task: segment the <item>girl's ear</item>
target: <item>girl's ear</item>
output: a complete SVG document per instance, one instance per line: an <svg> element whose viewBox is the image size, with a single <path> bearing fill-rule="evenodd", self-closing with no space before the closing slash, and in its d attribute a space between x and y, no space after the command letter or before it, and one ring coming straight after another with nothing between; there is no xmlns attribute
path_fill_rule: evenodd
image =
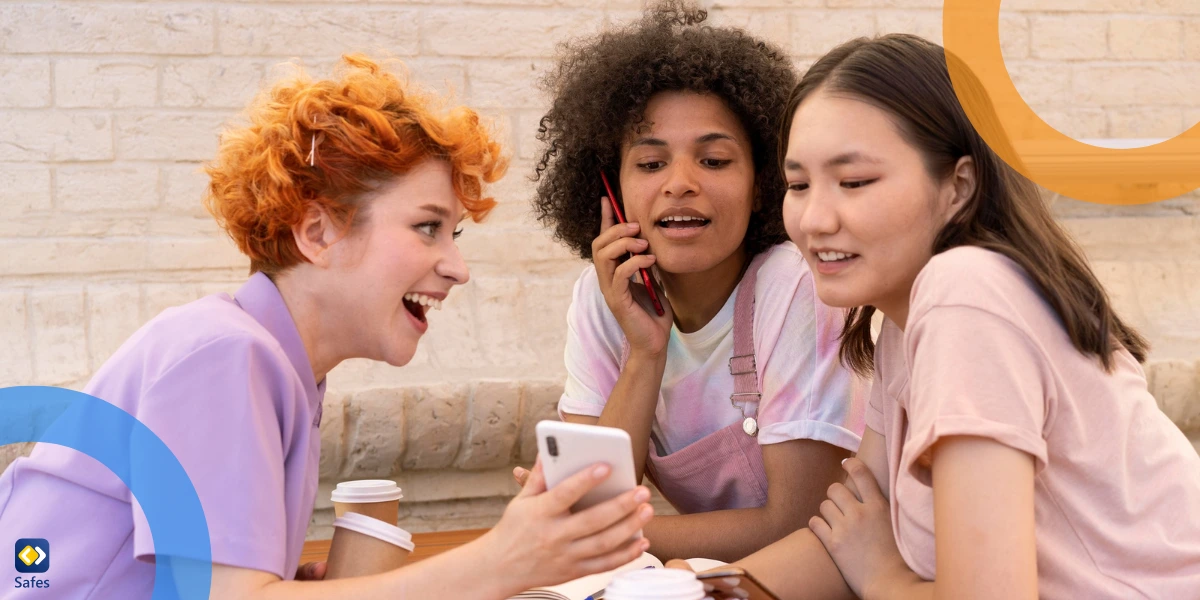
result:
<svg viewBox="0 0 1200 600"><path fill-rule="evenodd" d="M944 222L949 222L970 200L974 195L978 184L976 167L972 156L965 156L959 159L947 184L946 193L950 196L946 207L946 213L944 217Z"/></svg>
<svg viewBox="0 0 1200 600"><path fill-rule="evenodd" d="M328 266L329 260L328 250L346 234L345 228L339 228L326 211L316 204L310 204L303 219L297 224L292 227L292 233L298 249L305 258L315 266L322 267Z"/></svg>

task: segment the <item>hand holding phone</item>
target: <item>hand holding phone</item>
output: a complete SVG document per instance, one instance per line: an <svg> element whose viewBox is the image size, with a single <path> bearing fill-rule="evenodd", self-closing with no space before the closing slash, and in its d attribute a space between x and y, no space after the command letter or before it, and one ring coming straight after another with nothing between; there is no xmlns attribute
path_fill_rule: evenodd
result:
<svg viewBox="0 0 1200 600"><path fill-rule="evenodd" d="M651 282L651 278L646 268L639 269L645 288L658 316L663 316L665 313L663 307ZM610 184L604 171L600 171L602 180L615 215L619 223L623 224L627 223L626 219L617 201Z"/></svg>
<svg viewBox="0 0 1200 600"><path fill-rule="evenodd" d="M633 463L631 438L623 429L546 420L538 423L535 428L540 458L548 490L574 474L601 462L608 464L612 474L603 482L583 496L571 509L576 512L606 501L636 487L637 483Z"/></svg>

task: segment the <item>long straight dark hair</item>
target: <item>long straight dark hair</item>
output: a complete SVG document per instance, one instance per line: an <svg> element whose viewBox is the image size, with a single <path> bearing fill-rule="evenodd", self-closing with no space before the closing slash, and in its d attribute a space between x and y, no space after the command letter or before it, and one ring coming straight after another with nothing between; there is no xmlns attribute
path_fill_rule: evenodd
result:
<svg viewBox="0 0 1200 600"><path fill-rule="evenodd" d="M972 156L978 184L972 197L933 240L934 255L959 246L977 246L1003 254L1025 269L1057 314L1074 345L1082 353L1097 356L1106 370L1111 370L1118 345L1129 351L1139 362L1144 362L1149 344L1115 314L1108 297L1080 249L1054 219L1036 187L991 151L962 109L950 79L946 60L957 60L938 45L912 35L892 34L872 39L862 38L843 44L821 58L808 70L789 97L779 139L781 168L794 116L799 105L819 88L851 96L872 104L893 116L906 140L921 152L930 175L938 180L950 176L961 157ZM842 362L860 374L870 374L874 365L874 344L871 333L872 305L848 310L839 353ZM976 79L966 92L984 103L988 99ZM986 123L985 127L1000 129L999 123Z"/></svg>

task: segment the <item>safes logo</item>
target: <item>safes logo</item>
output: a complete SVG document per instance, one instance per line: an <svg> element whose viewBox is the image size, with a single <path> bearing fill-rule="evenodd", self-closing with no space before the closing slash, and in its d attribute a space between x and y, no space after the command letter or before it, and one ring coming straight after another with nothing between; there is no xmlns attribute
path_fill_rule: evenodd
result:
<svg viewBox="0 0 1200 600"><path fill-rule="evenodd" d="M17 540L15 544L15 568L18 573L31 574L45 573L49 570L51 558L50 553L50 545L48 540L39 538L23 538ZM51 585L48 579L41 579L35 576L29 577L17 576L14 580L14 587L21 588L47 588Z"/></svg>
<svg viewBox="0 0 1200 600"><path fill-rule="evenodd" d="M18 573L46 573L50 566L50 545L47 540L35 538L18 539L15 545L15 566Z"/></svg>

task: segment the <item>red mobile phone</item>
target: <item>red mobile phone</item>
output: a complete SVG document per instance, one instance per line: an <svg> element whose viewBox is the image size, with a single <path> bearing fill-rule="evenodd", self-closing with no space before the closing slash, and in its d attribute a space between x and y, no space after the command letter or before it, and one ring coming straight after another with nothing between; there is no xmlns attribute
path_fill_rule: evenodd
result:
<svg viewBox="0 0 1200 600"><path fill-rule="evenodd" d="M643 268L639 269L645 288L658 316L663 316L665 312L659 299L654 289L647 269ZM611 186L603 170L601 170L600 174L615 215L620 223L624 224L627 222L620 207L617 202Z"/></svg>
<svg viewBox="0 0 1200 600"><path fill-rule="evenodd" d="M743 568L730 565L726 567L713 569L696 574L698 579L707 583L713 584L715 588L709 595L717 600L732 599L761 600L780 600L778 596L766 587Z"/></svg>

